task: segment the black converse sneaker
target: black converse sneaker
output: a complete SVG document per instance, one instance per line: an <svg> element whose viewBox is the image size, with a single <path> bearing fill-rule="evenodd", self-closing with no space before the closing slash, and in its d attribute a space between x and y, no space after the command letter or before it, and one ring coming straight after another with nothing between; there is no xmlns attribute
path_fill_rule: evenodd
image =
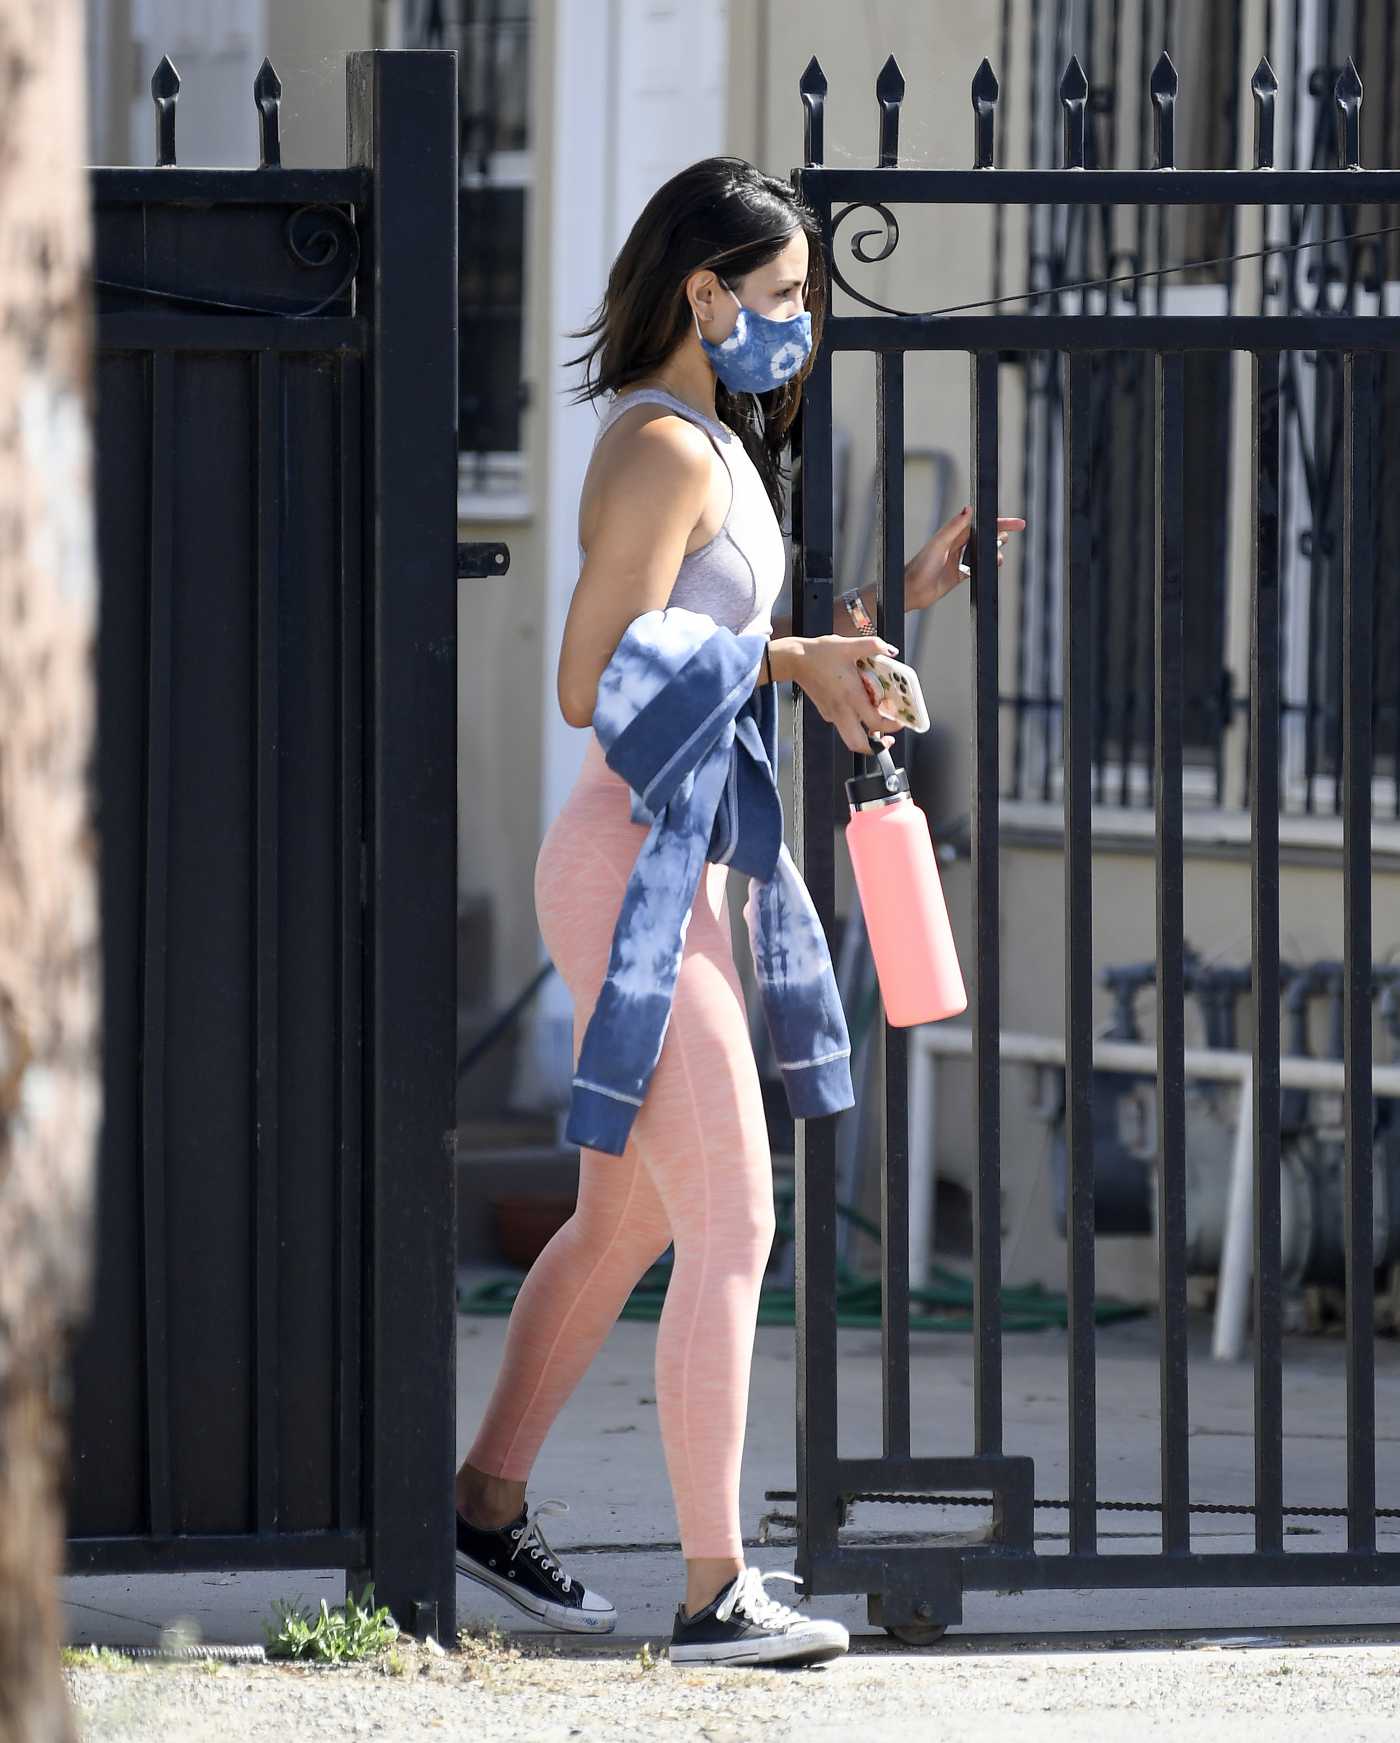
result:
<svg viewBox="0 0 1400 1743"><path fill-rule="evenodd" d="M456 1513L457 1570L503 1596L531 1616L560 1630L596 1633L612 1632L616 1623L616 1611L609 1600L590 1591L563 1572L543 1536L538 1521L540 1516L567 1513L567 1503L546 1499L530 1512L524 1509L512 1523L495 1530L477 1529Z"/></svg>
<svg viewBox="0 0 1400 1743"><path fill-rule="evenodd" d="M832 1621L809 1618L769 1597L764 1588L764 1580L779 1579L801 1584L793 1575L778 1571L762 1572L748 1567L717 1598L691 1618L678 1608L669 1655L671 1662L686 1664L817 1664L846 1653L850 1638L845 1627Z"/></svg>

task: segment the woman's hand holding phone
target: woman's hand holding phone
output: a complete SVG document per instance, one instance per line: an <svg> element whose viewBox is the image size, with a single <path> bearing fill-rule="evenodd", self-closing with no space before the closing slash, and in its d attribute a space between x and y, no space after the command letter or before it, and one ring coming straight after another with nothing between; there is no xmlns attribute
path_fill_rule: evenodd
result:
<svg viewBox="0 0 1400 1743"><path fill-rule="evenodd" d="M861 755L871 755L871 738L888 745L891 733L900 729L903 723L881 712L860 669L881 656L893 656L898 650L878 636L854 637L833 635L811 638L786 637L774 639L769 652L775 679L796 681L824 719L832 725L850 750Z"/></svg>

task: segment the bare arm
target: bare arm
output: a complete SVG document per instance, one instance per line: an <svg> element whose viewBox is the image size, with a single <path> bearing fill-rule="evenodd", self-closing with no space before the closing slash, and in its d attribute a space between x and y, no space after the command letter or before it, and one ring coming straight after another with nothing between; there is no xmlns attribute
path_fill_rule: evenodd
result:
<svg viewBox="0 0 1400 1743"><path fill-rule="evenodd" d="M712 474L708 438L679 418L654 418L614 437L615 448L597 485L593 531L566 621L558 669L558 700L565 720L575 728L591 724L599 680L629 625L644 613L666 607L691 534L703 513Z"/></svg>
<svg viewBox="0 0 1400 1743"><path fill-rule="evenodd" d="M833 615L833 629L836 634L851 637L858 637L861 633L838 599ZM773 635L775 639L789 637L792 633L792 619L790 614L773 618ZM874 621L876 605L876 590L873 585L860 590L860 598L872 622Z"/></svg>
<svg viewBox="0 0 1400 1743"><path fill-rule="evenodd" d="M662 416L621 432L595 487L587 554L566 621L558 671L558 698L565 720L579 728L591 724L601 677L629 625L641 614L666 607L690 537L704 512L712 475L708 439L680 419ZM866 751L872 733L887 733L895 725L875 709L856 664L888 645L875 638L831 637L785 637L770 644L773 679L797 681L852 751Z"/></svg>

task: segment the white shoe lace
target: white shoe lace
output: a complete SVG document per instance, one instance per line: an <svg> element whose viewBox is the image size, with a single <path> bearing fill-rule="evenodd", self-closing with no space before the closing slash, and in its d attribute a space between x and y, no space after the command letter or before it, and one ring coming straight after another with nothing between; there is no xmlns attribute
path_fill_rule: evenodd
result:
<svg viewBox="0 0 1400 1743"><path fill-rule="evenodd" d="M510 1532L517 1541L511 1556L512 1562L523 1550L540 1563L561 1582L563 1593L571 1593L572 1581L562 1570L544 1538L538 1521L541 1516L556 1516L569 1512L568 1504L558 1499L546 1499L529 1511L523 1524Z"/></svg>
<svg viewBox="0 0 1400 1743"><path fill-rule="evenodd" d="M771 1597L765 1590L764 1581L771 1579L782 1580L798 1585L803 1583L797 1576L778 1570L763 1571L749 1566L737 1578L716 1610L718 1621L727 1621L736 1609L763 1628L784 1629L805 1619L800 1613Z"/></svg>

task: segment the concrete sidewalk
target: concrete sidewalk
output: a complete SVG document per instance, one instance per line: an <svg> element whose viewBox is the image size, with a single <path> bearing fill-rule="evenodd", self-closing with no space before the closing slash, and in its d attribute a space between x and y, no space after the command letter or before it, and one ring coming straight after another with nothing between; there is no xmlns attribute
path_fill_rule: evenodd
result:
<svg viewBox="0 0 1400 1743"><path fill-rule="evenodd" d="M549 1540L589 1585L611 1596L619 1608L619 1639L656 1639L668 1635L682 1576L654 1401L652 1324L622 1323L562 1415L535 1468L531 1499L560 1496L572 1511L553 1525ZM1078 1631L1182 1633L1318 1625L1400 1624L1400 1592L1295 1588L1281 1591L1177 1590L1149 1593L969 1594L962 1632L1040 1637ZM256 1642L276 1597L339 1601L343 1577L325 1573L72 1578L63 1582L70 1637L76 1643L150 1642L170 1622L185 1618L209 1641ZM789 1502L766 1501L765 1491L794 1487L795 1361L791 1330L761 1327L756 1348L741 1506L751 1559L763 1567L793 1568ZM1100 1498L1154 1499L1158 1491L1156 1333L1150 1319L1101 1330L1098 1349ZM1345 1498L1345 1401L1342 1345L1337 1340L1295 1339L1286 1346L1285 1477L1289 1505L1341 1505ZM1194 1499L1247 1503L1252 1493L1252 1399L1250 1369L1210 1362L1206 1326L1193 1326L1191 1381L1191 1492ZM1052 1499L1067 1494L1066 1341L1061 1332L1009 1336L1005 1348L1006 1446L1036 1460L1036 1495ZM916 1334L911 1362L913 1443L918 1452L964 1452L971 1446L972 1346L963 1335ZM842 1454L879 1453L880 1341L874 1332L842 1331L838 1375ZM458 1444L467 1446L495 1374L505 1331L504 1319L459 1320ZM1400 1346L1383 1339L1377 1346L1378 1504L1400 1507ZM964 1534L986 1522L979 1510L865 1505L855 1508L846 1538L876 1542L882 1534ZM1159 1547L1153 1514L1101 1515L1103 1552L1153 1552ZM1193 1546L1202 1553L1247 1550L1252 1540L1248 1517L1206 1516L1193 1521ZM530 1624L468 1580L459 1586L459 1613L528 1633ZM1345 1545L1345 1522L1308 1520L1290 1524L1287 1547L1300 1555ZM870 1635L863 1594L821 1599L821 1610ZM1044 1510L1036 1516L1041 1553L1064 1552L1066 1515ZM1400 1550L1400 1520L1381 1521L1380 1547Z"/></svg>

